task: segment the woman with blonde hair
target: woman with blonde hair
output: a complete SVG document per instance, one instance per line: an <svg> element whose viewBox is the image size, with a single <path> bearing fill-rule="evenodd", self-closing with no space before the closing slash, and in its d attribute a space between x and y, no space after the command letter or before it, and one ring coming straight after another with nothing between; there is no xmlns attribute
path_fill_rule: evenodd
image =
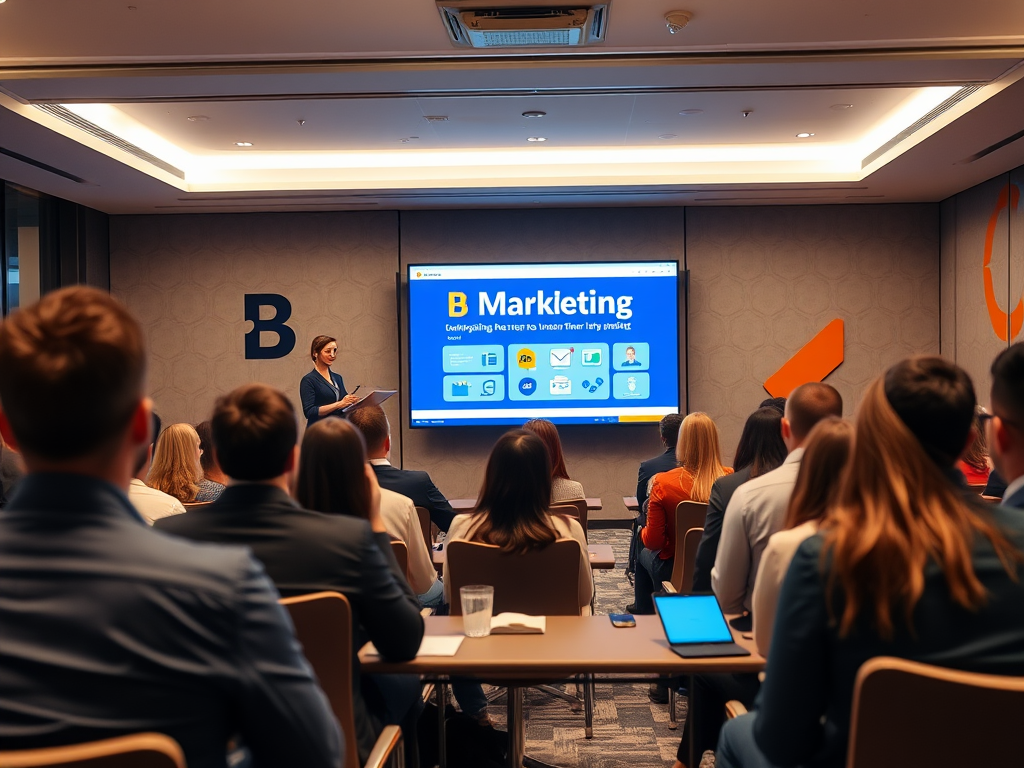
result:
<svg viewBox="0 0 1024 768"><path fill-rule="evenodd" d="M675 536L686 532L676 532L669 522L674 519L676 507L682 501L691 500L703 503L708 501L712 487L717 479L732 472L731 468L723 466L717 427L707 413L697 412L686 416L681 425L676 447L677 468L658 474L653 478L649 497L646 525L638 531L643 547L637 555L637 568L634 580L634 604L626 607L628 612L639 614L654 614L654 608L651 594L660 588L661 581L671 579L675 550Z"/></svg>
<svg viewBox="0 0 1024 768"><path fill-rule="evenodd" d="M971 671L1008 675L1024 675L1024 587L1020 578L1024 541L1024 521L1018 511L986 506L966 490L955 464L968 442L976 400L971 382L964 370L939 357L917 357L899 363L870 385L859 410L850 461L841 481L838 496L818 534L802 542L793 557L780 594L765 681L755 711L725 724L715 756L718 768L807 765L839 768L845 764L855 677L862 664L875 656L892 656Z"/></svg>
<svg viewBox="0 0 1024 768"><path fill-rule="evenodd" d="M152 466L147 477L147 485L172 496L183 503L195 502L204 475L200 463L201 452L199 435L191 425L186 423L171 424L160 434L154 450Z"/></svg>

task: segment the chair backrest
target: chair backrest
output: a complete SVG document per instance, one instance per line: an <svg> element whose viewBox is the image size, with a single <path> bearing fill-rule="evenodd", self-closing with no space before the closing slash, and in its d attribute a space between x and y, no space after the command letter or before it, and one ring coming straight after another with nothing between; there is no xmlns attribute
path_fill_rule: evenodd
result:
<svg viewBox="0 0 1024 768"><path fill-rule="evenodd" d="M353 710L352 634L352 615L350 603L342 594L335 592L321 592L285 598L280 601L288 610L295 628L296 635L340 725L345 738L345 766L360 766Z"/></svg>
<svg viewBox="0 0 1024 768"><path fill-rule="evenodd" d="M418 518L422 534L428 550L432 549L431 522L428 508L417 506L415 508Z"/></svg>
<svg viewBox="0 0 1024 768"><path fill-rule="evenodd" d="M969 490L981 496L987 486L987 483L981 483L979 484L968 484L967 487Z"/></svg>
<svg viewBox="0 0 1024 768"><path fill-rule="evenodd" d="M182 750L175 740L163 734L155 733L139 733L87 743L49 748L12 751L0 751L0 765L4 768L187 768Z"/></svg>
<svg viewBox="0 0 1024 768"><path fill-rule="evenodd" d="M693 501L687 500L678 503L674 515L666 521L669 535L673 536L676 543L676 552L679 553L680 537L675 535L678 531L684 533L693 528L703 528L707 512L707 504Z"/></svg>
<svg viewBox="0 0 1024 768"><path fill-rule="evenodd" d="M561 514L570 516L576 518L582 527L585 537L588 538L588 506L585 499L577 500L565 501L554 504L548 509L551 514Z"/></svg>
<svg viewBox="0 0 1024 768"><path fill-rule="evenodd" d="M494 587L494 613L513 612L536 615L579 615L580 544L574 539L560 539L545 547L522 554L503 553L497 546L482 543L459 540L447 542L447 576L451 598L450 607L451 615L461 615L460 587L470 585L489 585Z"/></svg>
<svg viewBox="0 0 1024 768"><path fill-rule="evenodd" d="M682 537L676 537L673 567L671 582L676 591L681 594L688 594L692 592L696 555L703 533L703 528L689 528Z"/></svg>
<svg viewBox="0 0 1024 768"><path fill-rule="evenodd" d="M405 575L407 580L410 580L409 569L409 553L408 548L405 542L400 540L392 540L391 545L393 553L401 571Z"/></svg>
<svg viewBox="0 0 1024 768"><path fill-rule="evenodd" d="M1019 728L1024 719L1024 678L963 672L890 657L878 657L868 661L859 670L855 685L846 768L902 768L911 765L939 768L971 766L999 767L1021 765Z"/></svg>
<svg viewBox="0 0 1024 768"><path fill-rule="evenodd" d="M183 503L183 507L185 508L186 512L196 509L200 509L206 507L213 502L205 501L207 502L191 502Z"/></svg>

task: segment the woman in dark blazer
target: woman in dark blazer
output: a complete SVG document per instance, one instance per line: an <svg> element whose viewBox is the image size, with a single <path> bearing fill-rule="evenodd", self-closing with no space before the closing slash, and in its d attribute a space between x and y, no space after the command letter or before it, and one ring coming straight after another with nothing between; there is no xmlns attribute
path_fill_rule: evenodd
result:
<svg viewBox="0 0 1024 768"><path fill-rule="evenodd" d="M311 345L311 357L315 368L305 375L300 382L300 399L303 412L307 420L307 428L317 421L330 415L343 416L341 410L359 399L355 394L347 394L342 377L330 369L337 356L338 349L336 339L326 335L316 336Z"/></svg>

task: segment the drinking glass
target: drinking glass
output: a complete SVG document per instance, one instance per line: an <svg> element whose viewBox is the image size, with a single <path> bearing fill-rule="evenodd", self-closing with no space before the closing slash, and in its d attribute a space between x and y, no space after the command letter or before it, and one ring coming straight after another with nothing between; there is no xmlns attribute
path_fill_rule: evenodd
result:
<svg viewBox="0 0 1024 768"><path fill-rule="evenodd" d="M460 593L464 627L464 634L468 637L484 637L490 635L490 625L493 607L493 587L485 585L470 585L461 587Z"/></svg>

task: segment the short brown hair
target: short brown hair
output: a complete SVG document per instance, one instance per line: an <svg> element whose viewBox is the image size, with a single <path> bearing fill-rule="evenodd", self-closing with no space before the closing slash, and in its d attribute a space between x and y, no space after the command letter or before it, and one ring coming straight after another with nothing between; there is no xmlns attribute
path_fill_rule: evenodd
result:
<svg viewBox="0 0 1024 768"><path fill-rule="evenodd" d="M797 440L804 440L816 424L828 416L842 417L843 401L838 391L829 384L810 382L802 385L793 390L786 402L785 409L785 416L789 421L792 434Z"/></svg>
<svg viewBox="0 0 1024 768"><path fill-rule="evenodd" d="M336 339L327 335L318 335L313 340L311 344L311 358L314 362L324 347L333 342L336 342Z"/></svg>
<svg viewBox="0 0 1024 768"><path fill-rule="evenodd" d="M213 441L222 471L232 479L251 481L267 480L283 475L289 457L297 442L298 432L294 406L282 392L265 384L254 383L241 386L217 400L211 420Z"/></svg>
<svg viewBox="0 0 1024 768"><path fill-rule="evenodd" d="M76 286L49 293L35 304L12 313L0 326L0 401L22 451L52 460L72 459L93 453L115 439L128 425L143 396L146 370L146 351L141 328L125 306L105 292L90 287ZM69 418L69 409L54 406L72 396L80 405Z"/></svg>
<svg viewBox="0 0 1024 768"><path fill-rule="evenodd" d="M365 440L368 453L372 454L380 450L384 445L389 433L389 425L383 409L379 406L365 406L356 409L349 414L349 420L362 434Z"/></svg>

